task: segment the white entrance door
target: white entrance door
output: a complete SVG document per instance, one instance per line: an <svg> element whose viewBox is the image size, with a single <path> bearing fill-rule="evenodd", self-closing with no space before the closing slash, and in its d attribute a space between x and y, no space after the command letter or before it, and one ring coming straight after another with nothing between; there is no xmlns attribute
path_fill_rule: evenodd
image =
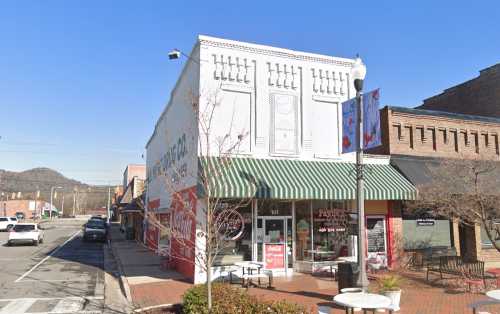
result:
<svg viewBox="0 0 500 314"><path fill-rule="evenodd" d="M282 270L286 271L292 262L292 240L291 217L283 216L267 216L258 218L262 219L263 235L263 246L262 250L263 261L266 269L275 270Z"/></svg>

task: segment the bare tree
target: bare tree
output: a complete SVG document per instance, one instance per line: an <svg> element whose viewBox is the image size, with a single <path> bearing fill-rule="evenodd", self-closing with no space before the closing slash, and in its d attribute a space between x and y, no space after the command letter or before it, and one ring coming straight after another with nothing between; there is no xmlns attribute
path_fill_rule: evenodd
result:
<svg viewBox="0 0 500 314"><path fill-rule="evenodd" d="M208 308L212 309L212 269L219 254L233 241L242 235L244 224L239 209L247 206L251 203L252 198L226 200L219 197L216 188L233 164L233 158L239 154L241 145L248 138L248 130L241 129L233 122L237 113L234 109L232 116L228 117L229 129L223 134L216 134L214 121L219 113L223 99L218 91L200 97L194 94L189 96L193 113L196 118L198 141L197 146L200 156L197 168L192 173L178 165L172 169L163 173L166 187L172 198L171 202L172 226L164 226L154 213L150 212L147 218L148 222L170 236L172 240L171 245L177 247L177 250L171 249L170 258L175 260L184 262L198 267L207 274L207 286ZM197 187L188 191L179 192L177 182L189 176L196 178ZM202 205L198 208L191 202L202 201ZM249 179L249 185L256 186L255 182Z"/></svg>
<svg viewBox="0 0 500 314"><path fill-rule="evenodd" d="M498 221L500 217L500 163L493 161L476 160L448 159L441 162L431 169L432 181L419 187L419 199L410 207L414 210L418 209L429 210L436 214L457 220L461 223L468 225L480 224L484 228L489 239L495 248L500 252L500 244L496 242L500 237L500 231Z"/></svg>

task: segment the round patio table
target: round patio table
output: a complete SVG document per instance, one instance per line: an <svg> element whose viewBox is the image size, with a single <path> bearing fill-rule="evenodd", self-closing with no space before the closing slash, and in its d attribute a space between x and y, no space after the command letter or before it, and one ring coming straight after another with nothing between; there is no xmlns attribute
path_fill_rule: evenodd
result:
<svg viewBox="0 0 500 314"><path fill-rule="evenodd" d="M363 313L367 313L367 310L388 309L390 313L394 313L390 307L392 301L387 297L382 295L367 293L362 293L344 293L336 295L333 299L335 303L345 308L347 314L349 314L349 310L351 310L350 313L354 313L354 308L359 308L363 309Z"/></svg>
<svg viewBox="0 0 500 314"><path fill-rule="evenodd" d="M486 296L490 297L491 298L496 300L500 300L500 290L493 290L486 292Z"/></svg>

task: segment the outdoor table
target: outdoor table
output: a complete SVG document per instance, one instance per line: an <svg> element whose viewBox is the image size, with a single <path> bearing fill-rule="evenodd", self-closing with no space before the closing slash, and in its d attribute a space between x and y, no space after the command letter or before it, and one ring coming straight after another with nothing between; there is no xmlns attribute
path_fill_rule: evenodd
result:
<svg viewBox="0 0 500 314"><path fill-rule="evenodd" d="M349 314L349 309L351 309L351 313L354 313L354 308L359 308L363 309L363 313L367 314L367 310L374 311L378 309L388 309L390 314L394 311L390 308L391 300L387 297L382 295L367 293L361 292L363 293L344 293L336 295L333 299L334 302L339 305L344 307L346 311L346 314Z"/></svg>
<svg viewBox="0 0 500 314"><path fill-rule="evenodd" d="M243 262L237 262L233 264L235 265L242 268L242 273L244 276L245 272L245 268L246 269L247 273L251 275L253 274L253 271L258 271L256 272L260 273L260 270L264 267L263 263L258 262L254 261L247 261Z"/></svg>
<svg viewBox="0 0 500 314"><path fill-rule="evenodd" d="M490 297L491 298L496 300L500 300L500 290L493 290L486 292L486 296Z"/></svg>
<svg viewBox="0 0 500 314"><path fill-rule="evenodd" d="M252 278L257 277L259 281L259 285L260 285L260 281L261 269L264 268L264 264L260 262L254 261L246 261L244 262L238 262L234 263L234 265L242 268L242 285L245 286L245 278L247 278L246 286L247 284L247 286L252 285L253 285ZM257 275L254 275L253 271L257 271ZM269 282L269 286L271 286L271 282ZM245 268L246 270L246 275L245 272Z"/></svg>

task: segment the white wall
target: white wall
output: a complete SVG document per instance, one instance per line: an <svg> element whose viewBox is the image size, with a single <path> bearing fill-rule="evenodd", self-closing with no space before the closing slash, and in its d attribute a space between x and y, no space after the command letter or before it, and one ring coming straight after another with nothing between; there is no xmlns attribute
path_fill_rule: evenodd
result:
<svg viewBox="0 0 500 314"><path fill-rule="evenodd" d="M304 159L331 158L342 160L353 160L353 154L341 156L341 103L354 96L354 87L349 77L350 67L354 60L293 51L284 49L220 39L204 36L199 36L201 61L200 84L201 105L213 102L216 98L218 104L211 133L210 150L205 147L199 154L218 155L217 143L223 138L230 138L229 143L236 142L239 134L248 134L237 153L263 158L291 157Z"/></svg>
<svg viewBox="0 0 500 314"><path fill-rule="evenodd" d="M146 161L147 181L147 202L160 201L160 211L170 208L171 196L172 192L182 190L196 185L197 167L197 154L198 132L195 112L192 106L193 98L196 102L196 97L199 86L199 66L194 62L186 62L184 69L173 91L169 102L157 123L153 134L146 147L147 154ZM192 53L194 59L198 58L200 48L196 45Z"/></svg>

